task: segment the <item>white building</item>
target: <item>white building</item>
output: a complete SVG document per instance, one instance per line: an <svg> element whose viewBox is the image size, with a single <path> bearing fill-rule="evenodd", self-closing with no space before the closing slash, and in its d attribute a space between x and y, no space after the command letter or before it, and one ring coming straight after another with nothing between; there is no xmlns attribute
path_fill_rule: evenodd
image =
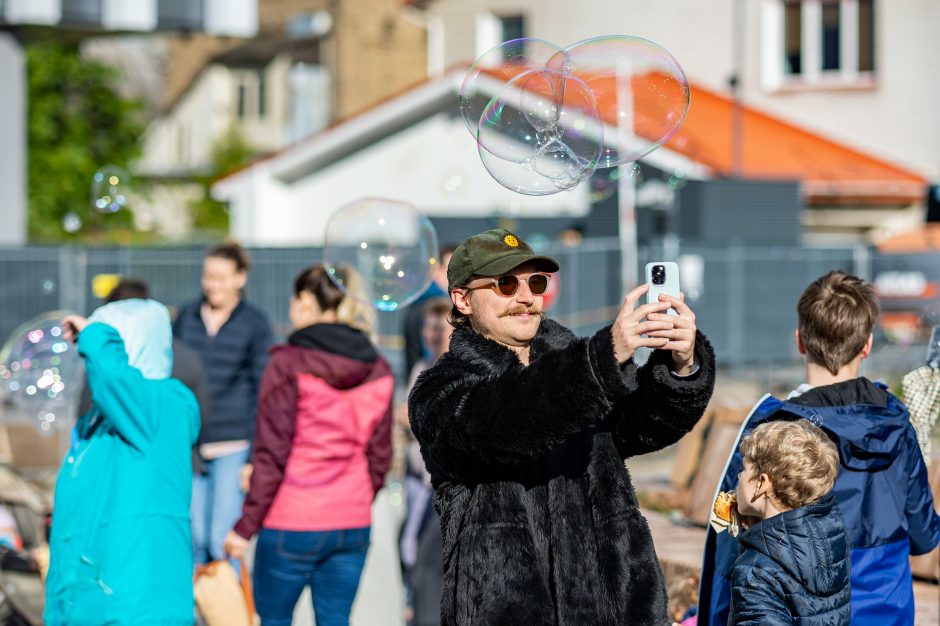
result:
<svg viewBox="0 0 940 626"><path fill-rule="evenodd" d="M230 203L232 237L251 245L321 245L328 217L340 207L361 197L385 197L408 201L430 216L470 216L500 212L508 217L516 215L584 215L589 207L586 189L540 198L518 195L497 184L481 166L472 139L460 117L455 115L456 94L464 72L455 71L426 83L347 120L221 180L212 188L215 196Z"/></svg>

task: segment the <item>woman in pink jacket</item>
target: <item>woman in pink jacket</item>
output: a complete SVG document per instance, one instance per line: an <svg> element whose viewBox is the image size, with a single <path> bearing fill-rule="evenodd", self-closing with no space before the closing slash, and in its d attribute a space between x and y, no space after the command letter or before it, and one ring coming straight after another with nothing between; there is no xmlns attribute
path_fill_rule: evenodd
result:
<svg viewBox="0 0 940 626"><path fill-rule="evenodd" d="M263 626L289 626L296 602L307 584L311 587L317 626L347 624L369 544L372 502L381 485L392 458L391 429L394 380L388 363L381 357L367 335L373 323L372 310L348 297L331 281L321 265L305 269L295 281L289 316L294 330L285 345L274 347L261 384L250 484L241 517L225 542L230 555L242 556L252 535L258 534L254 571L255 600ZM353 289L351 272L339 271L340 279Z"/></svg>

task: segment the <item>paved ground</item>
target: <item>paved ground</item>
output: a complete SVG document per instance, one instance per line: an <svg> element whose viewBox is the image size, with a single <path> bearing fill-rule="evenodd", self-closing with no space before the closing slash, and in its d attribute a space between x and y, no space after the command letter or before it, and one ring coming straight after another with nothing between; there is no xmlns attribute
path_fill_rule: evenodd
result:
<svg viewBox="0 0 940 626"><path fill-rule="evenodd" d="M352 626L403 626L402 613L401 581L398 566L397 543L398 527L403 512L402 507L392 504L398 500L389 498L395 493L385 488L374 506L373 542L351 620ZM659 557L665 561L699 569L706 531L702 528L687 526L665 515L651 511L646 513ZM915 626L940 626L940 595L937 584L916 582L915 589L917 615ZM662 457L652 456L644 466L631 468L641 484L663 468ZM313 621L309 595L305 595L298 605L294 621L294 626L312 626Z"/></svg>

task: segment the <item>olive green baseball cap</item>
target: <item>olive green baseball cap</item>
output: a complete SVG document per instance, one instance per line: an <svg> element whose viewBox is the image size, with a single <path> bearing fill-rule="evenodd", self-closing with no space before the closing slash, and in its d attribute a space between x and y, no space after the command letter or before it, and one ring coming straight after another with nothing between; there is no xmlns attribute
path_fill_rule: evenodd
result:
<svg viewBox="0 0 940 626"><path fill-rule="evenodd" d="M523 264L534 262L540 271L555 272L559 270L559 263L550 257L536 254L532 248L518 236L503 228L496 228L470 237L455 249L449 263L447 273L449 291L465 285L475 276L489 277L502 275Z"/></svg>

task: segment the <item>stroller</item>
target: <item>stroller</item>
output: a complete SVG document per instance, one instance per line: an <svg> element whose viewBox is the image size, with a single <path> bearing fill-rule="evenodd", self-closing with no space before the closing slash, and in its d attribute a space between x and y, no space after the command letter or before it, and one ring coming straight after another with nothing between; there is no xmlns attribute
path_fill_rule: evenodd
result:
<svg viewBox="0 0 940 626"><path fill-rule="evenodd" d="M21 474L5 463L0 463L0 624L7 626L41 626L45 595L43 575L48 562L48 532L51 515L51 506L41 491L26 480Z"/></svg>

